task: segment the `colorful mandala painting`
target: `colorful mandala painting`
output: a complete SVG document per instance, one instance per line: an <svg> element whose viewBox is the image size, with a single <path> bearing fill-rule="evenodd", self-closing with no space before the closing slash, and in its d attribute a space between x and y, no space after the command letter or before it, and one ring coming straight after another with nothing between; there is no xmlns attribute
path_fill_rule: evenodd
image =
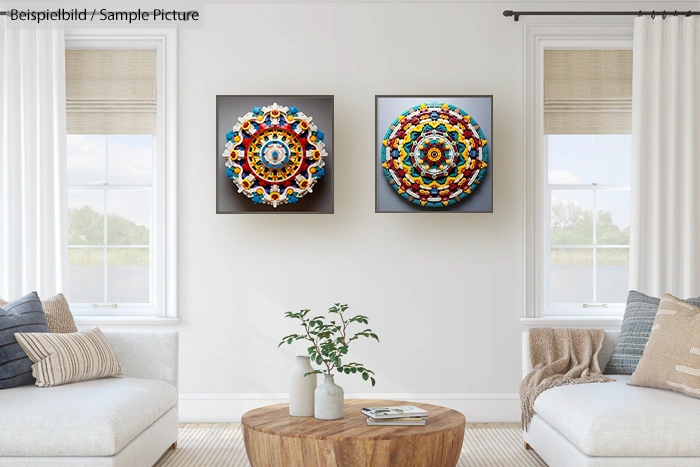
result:
<svg viewBox="0 0 700 467"><path fill-rule="evenodd" d="M295 107L285 107L274 103L270 106L255 107L241 118L226 135L227 142L222 156L226 159L226 174L236 186L238 190L257 204L268 204L275 208L286 203L295 204L302 197L312 192L315 184L324 174L324 160L327 156L323 134L312 121L312 117L307 116Z"/></svg>
<svg viewBox="0 0 700 467"><path fill-rule="evenodd" d="M382 142L381 162L386 178L399 195L417 205L433 208L441 208L452 205L468 197L481 183L488 165L488 149L485 137L477 122L465 111L453 105L439 102L428 102L409 109L400 115L389 127Z"/></svg>

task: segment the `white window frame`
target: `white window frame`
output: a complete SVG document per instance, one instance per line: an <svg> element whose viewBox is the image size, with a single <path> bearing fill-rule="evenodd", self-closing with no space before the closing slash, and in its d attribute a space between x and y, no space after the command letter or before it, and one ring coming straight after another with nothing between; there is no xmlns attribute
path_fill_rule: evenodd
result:
<svg viewBox="0 0 700 467"><path fill-rule="evenodd" d="M525 152L522 171L524 177L525 195L523 199L525 215L525 289L524 317L520 321L527 326L554 326L583 327L598 326L608 329L619 329L624 308L620 307L571 309L567 311L562 308L548 309L547 270L545 256L551 252L547 251L549 230L547 210L552 208L545 203L550 201L547 175L546 136L544 132L544 50L631 50L633 41L633 27L628 25L604 25L578 24L574 25L526 25L524 30L525 40L524 118Z"/></svg>
<svg viewBox="0 0 700 467"><path fill-rule="evenodd" d="M177 30L170 29L65 29L66 50L104 50L135 49L156 50L157 70L157 86L156 135L154 139L154 149L152 199L154 224L151 228L150 256L152 261L150 291L151 305L147 307L140 306L96 307L90 304L70 305L78 323L120 324L133 322L144 323L177 323L177 163L176 127L177 105Z"/></svg>

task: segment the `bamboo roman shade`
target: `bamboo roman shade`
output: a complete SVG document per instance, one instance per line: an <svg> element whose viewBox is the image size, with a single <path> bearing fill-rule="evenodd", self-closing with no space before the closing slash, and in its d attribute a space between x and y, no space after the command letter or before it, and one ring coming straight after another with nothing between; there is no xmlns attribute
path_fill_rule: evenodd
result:
<svg viewBox="0 0 700 467"><path fill-rule="evenodd" d="M544 133L550 134L631 134L632 81L632 50L545 50L544 55Z"/></svg>
<svg viewBox="0 0 700 467"><path fill-rule="evenodd" d="M67 133L72 134L156 134L156 50L66 50L66 61Z"/></svg>

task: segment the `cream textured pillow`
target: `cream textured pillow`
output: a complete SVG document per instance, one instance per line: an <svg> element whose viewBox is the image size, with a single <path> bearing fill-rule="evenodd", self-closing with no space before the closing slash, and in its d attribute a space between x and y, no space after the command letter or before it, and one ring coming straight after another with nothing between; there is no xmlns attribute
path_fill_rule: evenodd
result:
<svg viewBox="0 0 700 467"><path fill-rule="evenodd" d="M52 333L72 333L78 331L68 303L64 295L59 293L53 297L42 301L42 306L45 313L49 328ZM8 302L0 298L0 307L5 306Z"/></svg>
<svg viewBox="0 0 700 467"><path fill-rule="evenodd" d="M112 347L99 329L95 327L89 330L72 333L57 334L49 333L15 333L15 337L20 345L34 363L32 367L32 374L36 380L36 385L40 387L56 386L73 382L84 381L112 376L122 376L123 372Z"/></svg>
<svg viewBox="0 0 700 467"><path fill-rule="evenodd" d="M700 398L700 307L694 306L669 294L665 294L661 300L654 322L648 343L641 359L629 382L630 385L660 388L680 392L693 397Z"/></svg>

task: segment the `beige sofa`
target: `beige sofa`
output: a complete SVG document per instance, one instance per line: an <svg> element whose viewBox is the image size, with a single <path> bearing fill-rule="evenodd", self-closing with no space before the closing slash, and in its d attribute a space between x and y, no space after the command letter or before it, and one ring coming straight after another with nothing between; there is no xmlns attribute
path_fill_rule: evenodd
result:
<svg viewBox="0 0 700 467"><path fill-rule="evenodd" d="M48 388L25 386L0 391L0 467L151 467L178 439L178 335L174 332L105 332L117 355L126 376L101 379Z"/></svg>
<svg viewBox="0 0 700 467"><path fill-rule="evenodd" d="M678 393L659 389L628 386L629 375L608 375L617 382L563 386L547 390L538 397L534 406L535 413L528 431L523 434L523 440L551 467L700 467L700 400ZM604 369L614 349L619 333L606 332L599 358L600 367ZM531 371L528 332L523 334L523 376Z"/></svg>

